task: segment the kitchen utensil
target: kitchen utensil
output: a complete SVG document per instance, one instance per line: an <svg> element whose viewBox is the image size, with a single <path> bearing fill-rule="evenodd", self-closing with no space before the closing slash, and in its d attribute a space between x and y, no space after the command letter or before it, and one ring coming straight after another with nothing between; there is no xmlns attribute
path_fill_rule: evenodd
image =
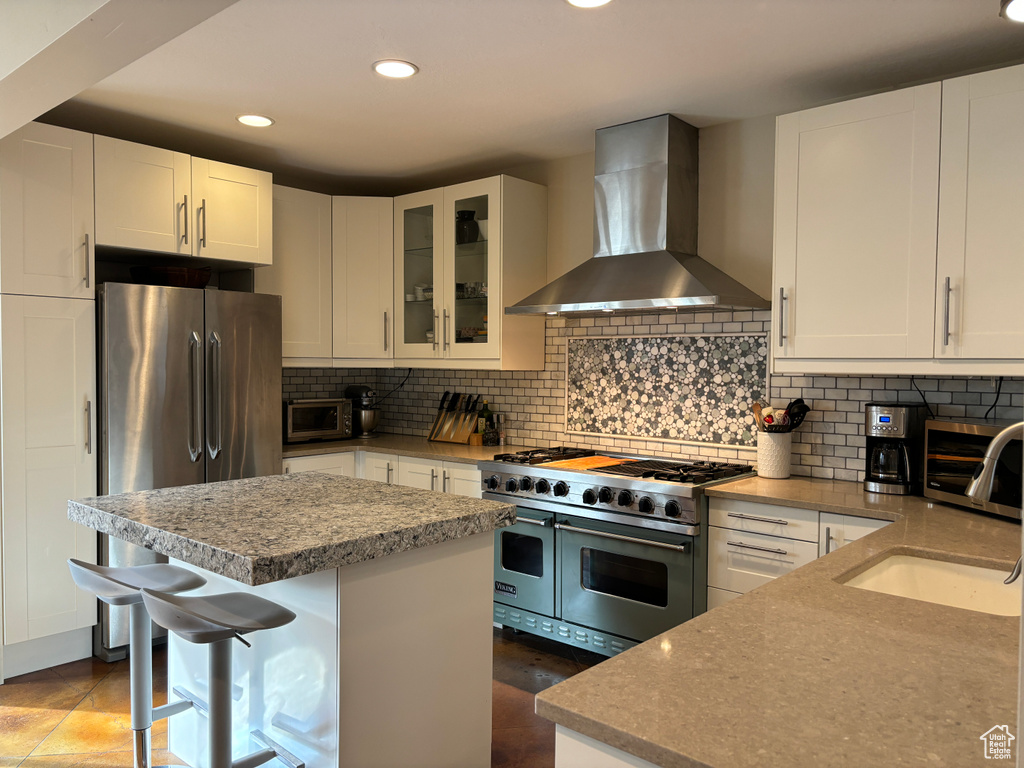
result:
<svg viewBox="0 0 1024 768"><path fill-rule="evenodd" d="M760 402L755 402L752 407L753 412L757 426L759 430L763 430L764 426L762 414L762 407Z"/></svg>
<svg viewBox="0 0 1024 768"><path fill-rule="evenodd" d="M451 442L457 442L459 433L461 432L462 426L467 417L467 412L473 401L473 395L467 394L463 398L455 415L448 438Z"/></svg>
<svg viewBox="0 0 1024 768"><path fill-rule="evenodd" d="M795 401L789 410L789 430L795 430L803 421L805 416L811 409L802 400Z"/></svg>
<svg viewBox="0 0 1024 768"><path fill-rule="evenodd" d="M475 431L478 407L482 397L478 394L475 398L471 398L466 408L464 417L454 438L454 441L460 443L467 443L470 435Z"/></svg>
<svg viewBox="0 0 1024 768"><path fill-rule="evenodd" d="M464 396L454 392L445 415L445 423L438 437L440 441L450 442L456 422L459 407L462 402Z"/></svg>
<svg viewBox="0 0 1024 768"><path fill-rule="evenodd" d="M433 425L428 436L428 440L434 440L438 433L443 420L446 404L451 394L450 391L445 391L441 399Z"/></svg>

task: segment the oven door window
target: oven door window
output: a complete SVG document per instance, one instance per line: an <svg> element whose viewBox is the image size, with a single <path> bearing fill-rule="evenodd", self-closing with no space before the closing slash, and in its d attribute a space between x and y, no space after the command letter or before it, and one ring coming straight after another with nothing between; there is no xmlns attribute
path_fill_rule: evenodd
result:
<svg viewBox="0 0 1024 768"><path fill-rule="evenodd" d="M536 537L508 531L501 531L500 556L501 565L504 570L539 578L544 577L544 542Z"/></svg>
<svg viewBox="0 0 1024 768"><path fill-rule="evenodd" d="M662 608L667 607L669 594L668 567L664 562L647 560L589 547L582 547L580 551L582 584L583 589L635 601Z"/></svg>

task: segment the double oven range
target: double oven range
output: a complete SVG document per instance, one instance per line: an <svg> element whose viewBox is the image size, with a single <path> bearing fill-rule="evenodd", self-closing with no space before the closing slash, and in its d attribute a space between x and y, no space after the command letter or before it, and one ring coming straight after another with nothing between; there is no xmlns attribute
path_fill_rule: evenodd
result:
<svg viewBox="0 0 1024 768"><path fill-rule="evenodd" d="M751 474L751 466L718 462L666 461L567 448L550 448L495 456L493 460L480 462L484 498L516 503L517 523L495 532L494 623L550 638L610 656L642 642L707 610L707 501L701 489L710 484Z"/></svg>

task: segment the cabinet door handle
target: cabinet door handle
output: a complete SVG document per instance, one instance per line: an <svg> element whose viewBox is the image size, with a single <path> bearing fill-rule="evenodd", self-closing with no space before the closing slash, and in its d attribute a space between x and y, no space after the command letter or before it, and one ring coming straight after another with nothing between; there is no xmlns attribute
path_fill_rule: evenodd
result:
<svg viewBox="0 0 1024 768"><path fill-rule="evenodd" d="M943 346L948 346L950 338L950 305L951 283L951 278L947 276L944 282L944 292L943 331Z"/></svg>
<svg viewBox="0 0 1024 768"><path fill-rule="evenodd" d="M432 348L436 351L438 348L438 338L437 334L438 318L438 314L435 310L433 313L433 322L432 326L433 336Z"/></svg>
<svg viewBox="0 0 1024 768"><path fill-rule="evenodd" d="M727 541L728 546L732 546L747 549L765 552L787 556L789 554L786 550L753 545L731 541Z"/></svg>
<svg viewBox="0 0 1024 768"><path fill-rule="evenodd" d="M447 351L450 347L448 331L449 329L449 312L446 307L443 311L443 324L444 346L444 350Z"/></svg>
<svg viewBox="0 0 1024 768"><path fill-rule="evenodd" d="M782 519L775 519L730 512L726 516L741 519L768 523L771 524L788 525L789 521Z"/></svg>
<svg viewBox="0 0 1024 768"><path fill-rule="evenodd" d="M202 217L202 234L200 238L200 247L207 248L207 215L206 200L202 198L201 206L199 210Z"/></svg>
<svg viewBox="0 0 1024 768"><path fill-rule="evenodd" d="M91 405L91 401L87 399L85 406L85 419L86 429L85 446L86 454L91 455L92 453L92 426Z"/></svg>
<svg viewBox="0 0 1024 768"><path fill-rule="evenodd" d="M784 287L780 286L779 291L779 308L778 331L778 347L783 348L786 338L784 331L785 313L785 306L787 299L785 295Z"/></svg>
<svg viewBox="0 0 1024 768"><path fill-rule="evenodd" d="M286 466L284 469L284 474L290 474L291 470L290 466Z"/></svg>
<svg viewBox="0 0 1024 768"><path fill-rule="evenodd" d="M384 339L383 348L386 353L388 350L388 314L386 309L383 314L383 329Z"/></svg>
<svg viewBox="0 0 1024 768"><path fill-rule="evenodd" d="M435 490L435 486L437 475L436 469L431 469L431 481L430 490Z"/></svg>
<svg viewBox="0 0 1024 768"><path fill-rule="evenodd" d="M448 487L449 475L447 470L443 470L442 477L442 492L448 492Z"/></svg>
<svg viewBox="0 0 1024 768"><path fill-rule="evenodd" d="M386 467L386 483L391 485L392 470L392 466L390 462L387 462Z"/></svg>
<svg viewBox="0 0 1024 768"><path fill-rule="evenodd" d="M87 232L84 239L85 253L84 281L87 288L90 287L91 270L90 267L90 236Z"/></svg>
<svg viewBox="0 0 1024 768"><path fill-rule="evenodd" d="M183 243L188 246L189 242L189 217L188 195L184 194L184 201L182 206L183 218Z"/></svg>
<svg viewBox="0 0 1024 768"><path fill-rule="evenodd" d="M831 540L830 527L826 525L825 532L825 554L829 554L831 550Z"/></svg>

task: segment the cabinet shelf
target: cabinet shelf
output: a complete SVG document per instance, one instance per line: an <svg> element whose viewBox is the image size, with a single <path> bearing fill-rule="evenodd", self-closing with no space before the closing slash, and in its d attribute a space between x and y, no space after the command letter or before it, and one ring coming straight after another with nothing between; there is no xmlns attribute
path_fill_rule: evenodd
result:
<svg viewBox="0 0 1024 768"><path fill-rule="evenodd" d="M404 254L407 256L417 256L429 258L433 258L433 247L429 246L428 247L416 248L409 248L405 249Z"/></svg>
<svg viewBox="0 0 1024 768"><path fill-rule="evenodd" d="M488 241L485 240L455 245L454 248L455 256L460 258L467 257L485 257L488 252Z"/></svg>

